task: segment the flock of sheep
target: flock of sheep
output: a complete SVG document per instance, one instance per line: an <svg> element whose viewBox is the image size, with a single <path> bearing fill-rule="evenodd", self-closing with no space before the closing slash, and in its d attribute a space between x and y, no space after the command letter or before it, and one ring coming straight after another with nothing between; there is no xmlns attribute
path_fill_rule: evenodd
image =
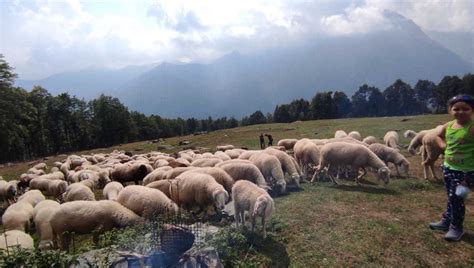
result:
<svg viewBox="0 0 474 268"><path fill-rule="evenodd" d="M404 173L408 176L409 162L399 151L397 131L389 131L384 137L384 144L378 143L376 137L370 136L363 139L356 130L347 134L339 129L332 139L281 139L276 146L260 150L250 150L238 149L231 145L218 146L215 153L202 153L192 150L185 150L172 155L156 152L131 156L117 150L109 154L71 155L61 162L56 162L49 170L44 162L32 167L17 180L7 182L0 179L0 200L9 204L2 217L2 223L5 231L0 237L0 249L15 245L25 248L33 248L33 240L29 234L33 223L40 240L38 248L43 249L57 248L68 249L72 233L86 234L98 229L103 231L142 223L164 213L177 213L180 209L205 211L211 207L220 213L228 202L233 201L236 225L245 224L245 211L248 211L253 232L257 216L262 218L263 236L266 237L266 224L275 207L271 196L287 193L289 184L299 188L302 181L328 178L335 183L342 177L353 178L358 183L368 170L373 171L378 179L388 183L390 176L389 162L395 166L397 174ZM434 177L433 164L442 152L434 141L434 137L439 134L440 128L418 132L406 131L404 137L413 138L407 150L414 155L420 148L426 177L430 166ZM97 200L97 189L102 189L102 200Z"/></svg>

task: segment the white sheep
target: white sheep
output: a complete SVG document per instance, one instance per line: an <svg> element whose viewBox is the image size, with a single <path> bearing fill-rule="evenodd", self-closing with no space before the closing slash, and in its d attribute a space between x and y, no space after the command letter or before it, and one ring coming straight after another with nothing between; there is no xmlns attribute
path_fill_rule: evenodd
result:
<svg viewBox="0 0 474 268"><path fill-rule="evenodd" d="M368 167L374 168L377 172L377 178L384 181L386 185L389 181L390 175L390 171L386 165L371 151L366 147L361 145L341 142L340 143L334 142L336 143L329 143L320 148L320 154L321 152L320 161L317 170L320 171L324 170L329 172L332 182L338 184L331 174L331 170L336 171L340 167L344 167L349 166L355 168L358 172L359 168L363 168L364 173L355 178L356 183L360 185L359 181L365 174L365 168Z"/></svg>
<svg viewBox="0 0 474 268"><path fill-rule="evenodd" d="M26 202L30 204L30 205L34 207L40 202L46 199L44 195L38 190L30 190L26 192L18 198L17 202Z"/></svg>
<svg viewBox="0 0 474 268"><path fill-rule="evenodd" d="M157 159L153 164L153 168L155 169L166 166L169 166L169 162L167 160L163 159Z"/></svg>
<svg viewBox="0 0 474 268"><path fill-rule="evenodd" d="M53 239L52 228L50 222L55 212L59 210L60 204L57 202L49 200L44 200L37 205L34 209L34 214L33 218L40 241L37 247L42 250L45 249L49 249L53 248Z"/></svg>
<svg viewBox="0 0 474 268"><path fill-rule="evenodd" d="M230 156L229 156L223 152L221 151L216 151L214 154L214 156L219 158L223 161L229 160L231 159Z"/></svg>
<svg viewBox="0 0 474 268"><path fill-rule="evenodd" d="M152 182L165 179L166 172L173 169L172 167L168 166L163 166L165 167L161 167L154 170L146 176L143 180L143 185L146 185Z"/></svg>
<svg viewBox="0 0 474 268"><path fill-rule="evenodd" d="M386 146L399 150L399 144L398 146L399 137L398 133L395 131L388 131L385 135L383 139L385 143Z"/></svg>
<svg viewBox="0 0 474 268"><path fill-rule="evenodd" d="M239 157L239 156L243 151L244 150L233 149L231 150L225 150L224 153L228 155L231 159L235 159Z"/></svg>
<svg viewBox="0 0 474 268"><path fill-rule="evenodd" d="M159 181L154 181L146 185L146 187L147 187L159 190L165 194L168 198L171 198L171 188L170 190L172 180L157 180Z"/></svg>
<svg viewBox="0 0 474 268"><path fill-rule="evenodd" d="M284 178L284 174L282 169L281 164L277 157L272 155L262 152L257 154L252 155L249 160L256 166L257 166L262 173L265 179L269 185L274 185L275 189L274 189L277 194L286 193L286 182Z"/></svg>
<svg viewBox="0 0 474 268"><path fill-rule="evenodd" d="M406 139L407 138L411 139L414 138L417 134L418 133L412 130L406 130L403 135Z"/></svg>
<svg viewBox="0 0 474 268"><path fill-rule="evenodd" d="M320 154L320 148L308 139L303 139L298 141L294 148L294 153L296 160L302 168L304 173L307 177L309 173L308 169L313 169L319 164ZM316 171L313 176L317 175Z"/></svg>
<svg viewBox="0 0 474 268"><path fill-rule="evenodd" d="M232 145L228 144L229 145L224 145L216 146L216 150L219 151L224 151L234 149L236 148Z"/></svg>
<svg viewBox="0 0 474 268"><path fill-rule="evenodd" d="M366 137L361 141L367 144L368 145L375 143L378 143L378 141L376 137L372 136L368 136Z"/></svg>
<svg viewBox="0 0 474 268"><path fill-rule="evenodd" d="M378 143L374 143L369 146L369 149L373 152L387 165L388 163L392 163L395 167L397 172L397 175L400 176L400 169L402 173L406 173L407 178L408 176L410 162L398 151L392 148L382 144Z"/></svg>
<svg viewBox="0 0 474 268"><path fill-rule="evenodd" d="M39 169L45 171L47 167L46 163L39 163L34 166L31 168Z"/></svg>
<svg viewBox="0 0 474 268"><path fill-rule="evenodd" d="M287 150L292 150L294 146L298 140L296 139L281 139L283 140L279 140L277 144L278 146L282 146Z"/></svg>
<svg viewBox="0 0 474 268"><path fill-rule="evenodd" d="M179 167L170 170L166 172L164 180L165 179L172 180L179 176L181 174L189 170L196 169L196 167Z"/></svg>
<svg viewBox="0 0 474 268"><path fill-rule="evenodd" d="M191 165L191 166L196 167L212 167L219 163L223 162L224 161L219 158L215 157L212 154L212 158L206 158L198 159L192 162Z"/></svg>
<svg viewBox="0 0 474 268"><path fill-rule="evenodd" d="M38 177L38 178L50 180L65 180L65 175L61 172L59 171L55 171L57 172L54 172L42 175Z"/></svg>
<svg viewBox="0 0 474 268"><path fill-rule="evenodd" d="M344 138L348 136L346 132L342 130L337 130L335 133L334 138Z"/></svg>
<svg viewBox="0 0 474 268"><path fill-rule="evenodd" d="M34 242L31 236L28 234L22 231L18 230L9 230L11 231L7 231L4 233L0 234L0 249L7 250L7 247L17 247L17 246L23 249L34 249Z"/></svg>
<svg viewBox="0 0 474 268"><path fill-rule="evenodd" d="M43 176L41 176L32 180L30 183L30 189L34 189L39 190L45 195L54 197L58 200L60 200L62 195L66 190L68 186L66 181L60 180L52 180L40 178Z"/></svg>
<svg viewBox="0 0 474 268"><path fill-rule="evenodd" d="M249 150L244 152L239 155L238 159L249 160L252 155L257 154L262 152L262 150Z"/></svg>
<svg viewBox="0 0 474 268"><path fill-rule="evenodd" d="M299 167L297 167L296 161L293 161L291 157L285 152L272 148L267 148L263 151L268 154L275 156L280 161L283 172L289 175L298 188L300 188L301 172L299 171Z"/></svg>
<svg viewBox="0 0 474 268"><path fill-rule="evenodd" d="M76 201L64 203L60 205L59 210L54 213L50 221L53 232L53 241L55 246L57 245L63 250L68 249L72 232L80 234L84 234L91 233L95 230L106 231L116 228L122 228L142 223L143 219L139 216L129 209L114 201L105 200L99 201ZM94 236L98 235L96 232Z"/></svg>
<svg viewBox="0 0 474 268"><path fill-rule="evenodd" d="M171 199L179 205L188 210L190 210L195 206L203 210L212 205L214 206L217 212L219 212L223 210L226 204L229 199L229 195L222 185L216 182L212 176L206 174L193 172L186 172L177 177L172 183L171 188Z"/></svg>
<svg viewBox="0 0 474 268"><path fill-rule="evenodd" d="M254 184L250 182L242 180L235 183L232 192L232 198L234 202L234 207L236 223L237 228L239 228L239 223L245 224L245 211L249 211L252 227L252 232L254 231L256 223L256 217L258 216L262 218L263 234L263 238L266 238L266 223L269 219L274 209L274 204L273 200L266 191L258 187Z"/></svg>
<svg viewBox="0 0 474 268"><path fill-rule="evenodd" d="M187 171L185 172L193 172L207 174L211 176L215 179L217 183L221 184L228 193L231 193L234 182L233 178L227 173L222 169L218 167L204 167L202 168L198 168Z"/></svg>
<svg viewBox="0 0 474 268"><path fill-rule="evenodd" d="M7 202L8 204L12 204L15 200L18 193L18 189L17 184L18 186L18 181L15 180L7 182L2 179L0 179L0 202Z"/></svg>
<svg viewBox="0 0 474 268"><path fill-rule="evenodd" d="M439 157L444 151L444 149L440 148L438 143L436 140L437 138L444 129L443 126L439 126L433 130L428 132L423 136L421 152L422 156L422 164L424 168L424 179L428 179L428 168L429 168L434 179L439 179L436 175L434 166L436 161Z"/></svg>
<svg viewBox="0 0 474 268"><path fill-rule="evenodd" d="M7 208L2 217L2 222L3 226L6 231L13 230L19 230L29 232L30 225L31 221L32 223L34 207L29 203L24 201L22 202L18 202L13 204Z"/></svg>
<svg viewBox="0 0 474 268"><path fill-rule="evenodd" d="M228 161L222 163L217 166L221 168L232 177L234 181L243 180L248 180L265 189L269 189L262 173L254 164L247 160L246 159L244 163L243 160L236 161L232 160Z"/></svg>
<svg viewBox="0 0 474 268"><path fill-rule="evenodd" d="M117 198L117 202L121 204L125 207L131 210L137 214L147 219L151 219L155 218L160 215L166 213L178 213L178 206L169 198L165 194L158 190L148 187L137 185L131 185L124 188L119 194Z"/></svg>
<svg viewBox="0 0 474 268"><path fill-rule="evenodd" d="M124 189L123 185L121 183L115 182L110 182L106 184L103 190L103 197L108 200L115 201L117 201L118 193L119 195L120 191Z"/></svg>
<svg viewBox="0 0 474 268"><path fill-rule="evenodd" d="M347 136L357 140L359 141L363 141L362 140L361 134L357 131L351 131Z"/></svg>
<svg viewBox="0 0 474 268"><path fill-rule="evenodd" d="M95 196L91 189L83 184L79 183L73 183L67 187L66 191L63 195L63 199L65 203L66 202L81 200L93 201L95 200Z"/></svg>

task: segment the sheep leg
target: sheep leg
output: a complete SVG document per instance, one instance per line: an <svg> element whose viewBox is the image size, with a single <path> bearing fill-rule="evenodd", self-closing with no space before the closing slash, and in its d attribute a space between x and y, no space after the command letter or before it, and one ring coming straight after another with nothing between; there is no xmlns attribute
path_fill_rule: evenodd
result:
<svg viewBox="0 0 474 268"><path fill-rule="evenodd" d="M262 221L260 222L262 222L263 230L263 237L265 240L266 236L266 224L265 217L262 217Z"/></svg>
<svg viewBox="0 0 474 268"><path fill-rule="evenodd" d="M235 201L234 204L234 214L236 225L237 230L239 227L240 215L240 211Z"/></svg>
<svg viewBox="0 0 474 268"><path fill-rule="evenodd" d="M252 226L251 227L251 231L254 232L256 224L256 216L251 216L251 222Z"/></svg>
<svg viewBox="0 0 474 268"><path fill-rule="evenodd" d="M364 176L367 174L365 173L367 173L365 168L363 166L362 169L363 173L357 176L356 179L356 183L359 185L361 185L359 180ZM359 171L360 169L358 168L355 170Z"/></svg>
<svg viewBox="0 0 474 268"><path fill-rule="evenodd" d="M432 175L435 180L439 180L438 179L435 172L434 163L435 165L434 161L432 162L431 162L429 166L431 170Z"/></svg>
<svg viewBox="0 0 474 268"><path fill-rule="evenodd" d="M428 180L428 175L429 171L428 170L428 166L425 164L423 164L424 171L423 169L424 173L424 179L427 180Z"/></svg>
<svg viewBox="0 0 474 268"><path fill-rule="evenodd" d="M61 250L64 250L69 251L69 246L71 239L72 234L68 232L64 232L60 237L60 244L59 246Z"/></svg>

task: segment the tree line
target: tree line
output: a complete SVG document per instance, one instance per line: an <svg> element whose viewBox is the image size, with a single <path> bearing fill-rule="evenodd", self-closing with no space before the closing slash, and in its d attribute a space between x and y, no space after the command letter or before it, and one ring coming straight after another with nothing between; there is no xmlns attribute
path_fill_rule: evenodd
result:
<svg viewBox="0 0 474 268"><path fill-rule="evenodd" d="M382 92L377 88L364 85L353 95L351 100L342 92L318 92L310 102L303 99L293 101L289 104L278 105L273 113L264 114L258 111L239 120L232 117L197 119L193 118L185 119L181 118L169 119L154 115L149 116L136 111L131 111L116 98L103 95L88 102L65 93L54 96L42 87L36 86L29 92L13 85L16 75L0 53L0 162L24 160L60 153L111 146L123 143L186 135L204 131L211 131L248 125L276 122L291 122L297 120L312 120L316 119L367 116L380 116L418 114L425 112L445 112L445 103L449 97L462 92L473 94L474 83L472 74L465 75L462 79L455 76L447 76L437 85L429 81L419 81L413 90L408 84L398 80Z"/></svg>

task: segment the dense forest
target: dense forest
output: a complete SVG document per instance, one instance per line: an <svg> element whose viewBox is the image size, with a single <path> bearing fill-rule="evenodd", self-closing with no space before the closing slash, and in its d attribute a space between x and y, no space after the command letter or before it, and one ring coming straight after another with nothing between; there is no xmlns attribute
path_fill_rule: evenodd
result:
<svg viewBox="0 0 474 268"><path fill-rule="evenodd" d="M351 117L414 115L424 113L446 113L446 102L450 97L460 93L474 94L474 74L467 74L460 78L456 76L445 76L438 85L430 81L420 79L414 88L399 79L382 91L375 87L363 85L349 98L345 93L338 91L317 92L310 101L301 99L277 106L272 114L258 111L239 120L225 117L214 119L210 117L206 119L184 118L169 119L154 115L148 116L136 111L131 111L116 98L102 95L88 102L65 93L53 96L44 88L37 86L30 91L12 86L17 76L0 53L0 162L24 160L59 153L110 146L122 143L185 135L203 131L211 131L248 125L278 122L289 122L301 120L329 119Z"/></svg>

